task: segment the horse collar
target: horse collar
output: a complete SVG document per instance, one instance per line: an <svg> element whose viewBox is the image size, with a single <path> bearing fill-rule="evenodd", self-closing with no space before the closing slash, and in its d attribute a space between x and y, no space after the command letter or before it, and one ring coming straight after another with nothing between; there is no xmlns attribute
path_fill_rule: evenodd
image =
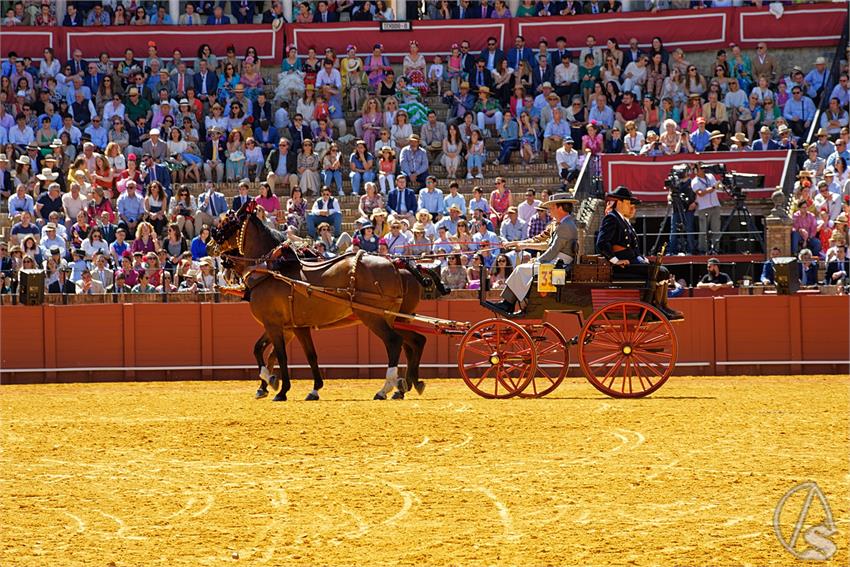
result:
<svg viewBox="0 0 850 567"><path fill-rule="evenodd" d="M244 244L245 236L250 217L246 217L242 224L237 238L237 242L238 252L243 256L245 255L244 250Z"/></svg>

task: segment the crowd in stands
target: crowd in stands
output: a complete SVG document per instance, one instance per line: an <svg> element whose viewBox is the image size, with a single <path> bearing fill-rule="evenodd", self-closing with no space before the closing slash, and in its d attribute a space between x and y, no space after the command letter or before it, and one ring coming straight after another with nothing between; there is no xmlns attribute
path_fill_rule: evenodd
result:
<svg viewBox="0 0 850 567"><path fill-rule="evenodd" d="M447 284L454 288L499 287L522 256L507 244L542 234L550 220L538 202L547 195L513 186L500 176L493 191L479 188L513 163L548 163L569 188L585 162L609 152L652 156L720 151L801 149L822 98L828 100L794 194L794 254L805 248L829 263L847 243L850 84L845 69L831 90L827 61L819 56L809 68L782 68L763 42L750 54L735 46L719 51L710 69L698 69L681 49L668 50L659 37L645 50L634 40L586 38L585 47L574 53L561 36L528 44L522 36L505 52L494 37L475 47L462 38L429 62L412 41L401 65L393 66L376 43L365 58L354 44L341 55L330 49L289 47L282 62L259 59L256 49L213 53L209 45L199 45L190 63L179 49L164 55L152 40L143 55L128 48L120 61L78 49L63 63L48 46L41 55L8 53L0 68L0 199L13 227L0 249L2 269L12 284L19 269L41 267L52 290L92 293L104 290L168 291L213 289L222 283L216 260L205 253L210 230L227 211L255 199L264 220L294 240L310 238L325 257L353 248L384 254L438 254ZM70 2L61 25L173 24L162 4L106 2ZM178 25L283 17L279 3L186 3ZM296 21L323 22L345 12L350 19L384 13L381 2L322 2L301 4ZM553 15L583 9L614 10L619 2L523 2L517 15ZM425 2L423 13L431 17L471 17L465 10L491 10L489 3L448 2ZM2 24L58 25L49 2L27 21L28 3L17 2ZM341 195L357 195L359 219L345 232ZM239 183L239 194L229 201L220 190L223 182ZM458 191L464 178L478 184L469 199ZM504 13L505 3L496 1L489 18ZM280 67L276 82L261 69ZM479 266L487 267L491 276L481 283ZM526 198L513 207L512 191ZM656 7L679 7L675 0Z"/></svg>

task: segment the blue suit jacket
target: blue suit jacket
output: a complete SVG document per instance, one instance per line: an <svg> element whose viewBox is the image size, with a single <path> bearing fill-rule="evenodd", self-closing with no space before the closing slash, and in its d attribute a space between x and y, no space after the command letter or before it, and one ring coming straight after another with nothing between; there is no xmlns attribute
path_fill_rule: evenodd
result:
<svg viewBox="0 0 850 567"><path fill-rule="evenodd" d="M809 268L804 270L804 267L802 263L798 263L798 268L801 285L817 285L818 266L817 261L813 261L809 267Z"/></svg>
<svg viewBox="0 0 850 567"><path fill-rule="evenodd" d="M172 180L168 168L160 164L156 164L152 167L156 169L156 180L160 182L165 190L170 200L172 194L171 186ZM145 186L149 185L153 179L150 169L145 174L144 180Z"/></svg>
<svg viewBox="0 0 850 567"><path fill-rule="evenodd" d="M771 138L765 146L764 142L760 139L757 140L752 143L752 148L754 151L775 150L779 150L780 148L779 144Z"/></svg>
<svg viewBox="0 0 850 567"><path fill-rule="evenodd" d="M226 199L222 193L218 192L214 192L212 196L212 200L215 205L215 212L219 215L228 211L229 209ZM205 190L198 198L198 208L203 211L210 212L207 202L209 195Z"/></svg>
<svg viewBox="0 0 850 567"><path fill-rule="evenodd" d="M208 71L204 82L204 79L200 73L193 74L192 81L196 91L196 95L200 96L202 92L202 86L205 81L206 85L206 89L207 95L216 93L218 88L218 77L213 71Z"/></svg>
<svg viewBox="0 0 850 567"><path fill-rule="evenodd" d="M415 193L411 188L406 188L403 196L405 205L409 213L415 213L418 209L417 198ZM396 188L389 192L387 199L387 208L390 212L397 213L398 211L400 200L402 197L399 190Z"/></svg>
<svg viewBox="0 0 850 567"><path fill-rule="evenodd" d="M229 18L223 14L223 16L218 24L215 21L215 17L212 15L209 16L206 22L206 25L229 25L231 23Z"/></svg>
<svg viewBox="0 0 850 567"><path fill-rule="evenodd" d="M535 67L534 60L534 54L533 50L527 47L522 48L522 53L515 47L508 51L507 59L509 67L516 69L518 68L517 63L518 59L526 61L527 64L531 70Z"/></svg>

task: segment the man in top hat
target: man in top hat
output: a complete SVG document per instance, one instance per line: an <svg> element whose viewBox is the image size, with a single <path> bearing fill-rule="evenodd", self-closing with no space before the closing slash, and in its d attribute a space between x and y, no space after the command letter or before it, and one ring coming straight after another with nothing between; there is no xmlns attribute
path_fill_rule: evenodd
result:
<svg viewBox="0 0 850 567"><path fill-rule="evenodd" d="M617 280L643 279L648 281L653 267L640 252L637 235L628 220L634 216L639 199L635 198L630 190L624 186L619 186L615 191L606 195L606 201L613 201L613 205L603 219L597 237L596 250L613 264L612 279ZM656 306L669 320L683 319L683 315L667 306L667 283L670 274L664 266L659 266L655 279L656 284L650 296L644 299Z"/></svg>
<svg viewBox="0 0 850 567"><path fill-rule="evenodd" d="M548 247L535 261L517 265L511 273L506 282L506 287L502 293L502 301L498 303L489 303L490 307L505 314L514 314L516 303L525 299L530 289L536 267L542 263L553 263L559 260L571 265L577 252L578 231L572 215L575 200L567 193L556 193L543 205L547 208L557 224L550 237ZM507 245L510 248L523 249L523 241Z"/></svg>

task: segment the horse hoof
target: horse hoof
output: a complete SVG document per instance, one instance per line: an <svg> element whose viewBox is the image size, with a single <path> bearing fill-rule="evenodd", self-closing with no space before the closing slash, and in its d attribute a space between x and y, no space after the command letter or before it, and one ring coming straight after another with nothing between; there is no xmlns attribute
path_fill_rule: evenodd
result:
<svg viewBox="0 0 850 567"><path fill-rule="evenodd" d="M305 399L305 401L313 401L318 400L320 399L318 393L312 392L310 392Z"/></svg>
<svg viewBox="0 0 850 567"><path fill-rule="evenodd" d="M282 392L279 392L273 399L272 401L277 402L286 401L287 399L286 394Z"/></svg>
<svg viewBox="0 0 850 567"><path fill-rule="evenodd" d="M393 401L394 400L401 400L405 398L405 396L404 392L398 391L396 391L392 396Z"/></svg>
<svg viewBox="0 0 850 567"><path fill-rule="evenodd" d="M264 398L268 396L268 392L267 390L262 388L258 388L255 394L255 399L260 399Z"/></svg>
<svg viewBox="0 0 850 567"><path fill-rule="evenodd" d="M417 394L422 395L425 389L426 385L423 381L418 381L414 383L414 389L416 390Z"/></svg>
<svg viewBox="0 0 850 567"><path fill-rule="evenodd" d="M378 391L373 398L373 400L386 400L387 398L386 394L382 391Z"/></svg>
<svg viewBox="0 0 850 567"><path fill-rule="evenodd" d="M273 390L277 390L279 385L279 381L277 377L273 375L270 375L268 379L268 384Z"/></svg>

